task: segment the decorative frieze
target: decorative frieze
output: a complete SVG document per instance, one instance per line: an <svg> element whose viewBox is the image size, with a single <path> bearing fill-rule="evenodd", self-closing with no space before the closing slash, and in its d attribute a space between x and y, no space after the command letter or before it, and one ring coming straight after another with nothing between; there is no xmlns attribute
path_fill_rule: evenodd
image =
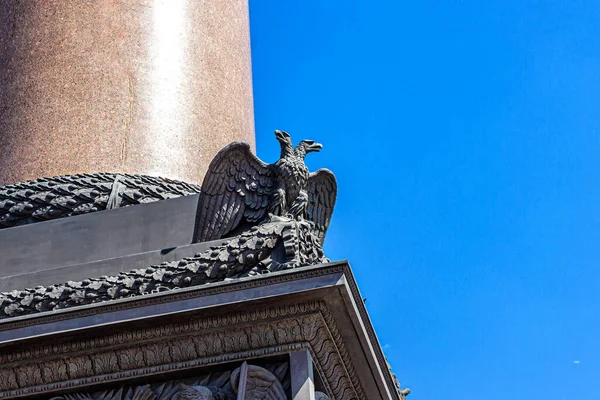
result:
<svg viewBox="0 0 600 400"><path fill-rule="evenodd" d="M211 318L200 319L132 331L122 332L89 339L74 340L56 345L48 344L14 352L5 352L0 355L0 398L9 398L31 394L40 394L129 378L154 375L166 372L276 354L281 354L304 347L310 351L315 361L315 367L327 389L334 399L366 399L344 346L340 341L339 333L323 302L314 302L258 310Z"/></svg>
<svg viewBox="0 0 600 400"><path fill-rule="evenodd" d="M193 378L174 380L154 384L136 385L121 385L110 389L98 391L69 393L53 397L49 400L202 400L235 400L241 397L250 400L257 399L288 400L286 392L289 388L289 367L287 362L262 366L251 365L245 362L242 365L232 370L218 370L206 372Z"/></svg>

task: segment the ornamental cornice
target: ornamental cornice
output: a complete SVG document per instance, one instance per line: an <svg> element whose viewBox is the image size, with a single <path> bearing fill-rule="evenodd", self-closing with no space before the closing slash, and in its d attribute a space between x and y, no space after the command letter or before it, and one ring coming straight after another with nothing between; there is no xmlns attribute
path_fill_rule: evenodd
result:
<svg viewBox="0 0 600 400"><path fill-rule="evenodd" d="M312 354L316 368L331 397L335 399L366 399L352 363L335 324L324 302L314 301L295 305L275 307L223 316L206 318L117 333L94 338L74 340L59 344L37 346L33 348L0 354L0 398L11 398L48 393L105 382L119 381L130 378L154 375L161 373L274 354L280 354L306 347Z"/></svg>

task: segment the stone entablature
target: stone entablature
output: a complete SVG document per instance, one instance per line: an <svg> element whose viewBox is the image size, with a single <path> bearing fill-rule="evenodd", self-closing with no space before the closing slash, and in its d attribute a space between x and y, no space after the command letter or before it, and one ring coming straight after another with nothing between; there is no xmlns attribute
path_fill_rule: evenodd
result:
<svg viewBox="0 0 600 400"><path fill-rule="evenodd" d="M338 188L333 173L323 169L311 174L303 161L307 153L320 150L322 145L305 139L294 148L287 132L275 131L282 151L279 161L267 165L253 155L248 144L235 142L220 151L209 167L199 195L179 192L192 186L170 181L164 184L180 198L122 209L124 199L135 199L138 189L151 193L165 186L156 180L142 185L119 176L104 175L102 207L106 212L53 221L2 230L9 263L1 278L5 287L12 282L36 282L32 289L18 289L0 294L0 398L52 398L58 400L101 400L200 399L250 400L262 398L304 400L326 399L353 400L403 399L407 391L402 392L383 355L347 262L330 263L321 249L335 203ZM50 212L54 207L81 197L86 207L96 204L101 191L68 184L69 176L65 187L42 193L45 201L58 201L57 205L36 202L36 192L9 193L19 204L7 199L9 219L31 212ZM279 369L271 371L262 367L273 360L290 366L289 383ZM40 237L53 237L37 252L30 253L26 244ZM70 278L85 271L85 279ZM197 206L184 198L195 196ZM222 375L198 378L208 372ZM172 234L171 242L160 238ZM24 218L23 223L38 222Z"/></svg>
<svg viewBox="0 0 600 400"><path fill-rule="evenodd" d="M66 391L91 391L93 387L132 380L139 382L145 379L155 382L166 374L186 373L194 369L247 360L291 354L305 349L312 357L318 388L333 399L376 399L399 398L368 319L348 266L343 262L282 272L182 291L178 291L112 303L77 307L58 313L46 313L6 320L0 323L0 398L24 398L46 394L50 398ZM158 309L150 303L162 304L164 308ZM72 331L75 321L79 329ZM245 298L244 304L239 303L239 298ZM174 315L168 310L179 310Z"/></svg>

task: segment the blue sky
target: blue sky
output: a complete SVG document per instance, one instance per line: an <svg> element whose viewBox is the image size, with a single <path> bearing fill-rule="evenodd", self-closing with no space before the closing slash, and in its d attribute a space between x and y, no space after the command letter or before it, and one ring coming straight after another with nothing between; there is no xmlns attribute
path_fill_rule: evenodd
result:
<svg viewBox="0 0 600 400"><path fill-rule="evenodd" d="M271 163L279 153L273 129L286 129L296 141L309 137L324 144L323 152L307 156L310 169L329 167L338 176L339 198L325 248L330 259L349 259L382 345L402 384L412 388L411 400L458 398L462 400L528 399L600 399L600 162L600 3L592 1L466 1L250 0L250 8L258 156Z"/></svg>

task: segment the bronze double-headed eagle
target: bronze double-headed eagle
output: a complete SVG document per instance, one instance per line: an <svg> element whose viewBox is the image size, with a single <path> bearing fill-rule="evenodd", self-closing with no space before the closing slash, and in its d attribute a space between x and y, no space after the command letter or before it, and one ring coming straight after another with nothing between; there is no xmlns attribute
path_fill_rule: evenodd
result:
<svg viewBox="0 0 600 400"><path fill-rule="evenodd" d="M313 173L309 172L304 160L308 153L321 151L322 145L311 140L302 140L294 149L290 136L287 132L276 130L275 135L280 144L281 152L279 160L272 164L266 164L251 153L249 144L242 142L235 142L222 149L211 162L202 185L202 192L199 204L195 239L199 242L214 240L233 235L263 221L270 215L310 221L315 225L313 231L317 234L322 242L330 222L337 195L337 184L334 174L326 169L321 169Z"/></svg>

